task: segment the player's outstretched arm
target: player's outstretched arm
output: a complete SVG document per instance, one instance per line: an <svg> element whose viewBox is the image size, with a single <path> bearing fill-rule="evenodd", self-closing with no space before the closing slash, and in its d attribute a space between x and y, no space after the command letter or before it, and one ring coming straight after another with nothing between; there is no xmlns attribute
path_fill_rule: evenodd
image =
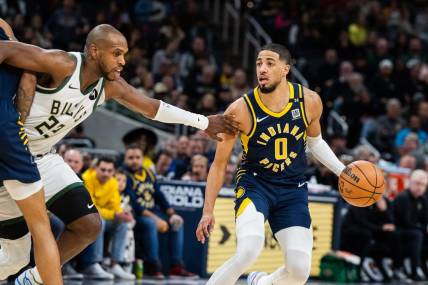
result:
<svg viewBox="0 0 428 285"><path fill-rule="evenodd" d="M106 99L114 99L131 110L142 114L146 117L160 122L178 124L182 124L194 127L205 131L213 139L221 140L218 133L236 134L238 130L239 125L233 120L233 116L227 115L221 115L205 116L186 111L156 99L150 98L130 85L122 78L117 80L107 82L105 89L106 91Z"/></svg>
<svg viewBox="0 0 428 285"><path fill-rule="evenodd" d="M322 137L321 132L320 119L323 109L322 102L318 94L311 90L305 88L305 108L307 112L309 124L307 128L307 144L308 148L313 156L330 170L338 176L345 169L345 165L340 161Z"/></svg>
<svg viewBox="0 0 428 285"><path fill-rule="evenodd" d="M75 67L75 62L65 51L57 50L46 50L36 46L14 41L8 41L0 40L0 63L6 63L12 66L26 70L49 74L53 79L62 81L62 79L69 75Z"/></svg>
<svg viewBox="0 0 428 285"><path fill-rule="evenodd" d="M197 228L196 232L197 240L204 244L206 238L208 238L214 226L215 222L213 213L216 199L220 190L223 187L226 168L237 137L237 135L227 135L225 134L222 141L217 143L217 145L215 157L209 171L205 192L205 197L203 210L203 214ZM236 115L239 122L241 119L241 115L237 112L240 102L236 100L224 113L227 114Z"/></svg>

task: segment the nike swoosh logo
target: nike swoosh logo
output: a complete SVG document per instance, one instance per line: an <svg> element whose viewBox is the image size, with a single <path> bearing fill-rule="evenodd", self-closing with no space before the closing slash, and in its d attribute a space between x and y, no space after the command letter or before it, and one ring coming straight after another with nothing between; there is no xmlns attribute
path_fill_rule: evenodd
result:
<svg viewBox="0 0 428 285"><path fill-rule="evenodd" d="M75 87L70 84L69 87L71 89L80 89L77 87Z"/></svg>
<svg viewBox="0 0 428 285"><path fill-rule="evenodd" d="M300 187L304 186L307 182L302 182L304 183L298 183L298 187Z"/></svg>
<svg viewBox="0 0 428 285"><path fill-rule="evenodd" d="M87 204L87 208L90 209L94 207L94 204L89 205L91 204Z"/></svg>
<svg viewBox="0 0 428 285"><path fill-rule="evenodd" d="M258 118L256 119L257 123L261 122L270 116L266 116L262 118Z"/></svg>

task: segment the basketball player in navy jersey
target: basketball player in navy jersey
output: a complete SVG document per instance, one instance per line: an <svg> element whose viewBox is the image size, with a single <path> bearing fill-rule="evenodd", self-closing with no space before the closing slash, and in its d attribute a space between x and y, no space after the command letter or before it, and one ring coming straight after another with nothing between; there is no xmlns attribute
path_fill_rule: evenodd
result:
<svg viewBox="0 0 428 285"><path fill-rule="evenodd" d="M308 207L308 191L304 175L307 164L305 150L307 146L312 155L337 175L345 168L321 136L320 119L322 112L322 102L316 93L298 84L288 82L287 78L291 65L291 56L286 48L278 44L268 44L261 49L256 60L258 87L231 104L225 113L235 115L240 125L240 137L243 149L242 162L237 172L236 199L235 209L237 248L236 254L214 272L207 284L212 285L233 285L256 259L263 248L265 237L264 222L268 220L271 228L283 252L285 264L270 275L263 272L252 272L246 281L251 285L283 284L292 285L303 284L307 281L310 271L313 239L311 227L311 219ZM227 164L237 136L225 135L223 141L218 143L214 161L210 169L206 188L203 214L196 231L197 239L203 243L212 231L215 221L213 214L216 197L223 184Z"/></svg>
<svg viewBox="0 0 428 285"><path fill-rule="evenodd" d="M27 265L30 259L31 237L27 232L28 228L34 240L36 265L45 284L62 284L58 249L51 231L46 209L41 179L35 163L26 146L28 140L24 131L23 125L20 121L20 116L14 104L14 95L20 96L20 92L27 92L25 85L20 85L22 71L18 69L5 64L0 64L0 184L4 185L10 195L16 202L24 216L26 223L12 231L2 230L0 254L0 280L6 279L9 275L17 273L23 266ZM5 41L14 40L12 29L6 22L0 19L0 40ZM4 212L5 206L0 202L0 213ZM34 92L34 83L30 88L30 92ZM33 75L22 75L22 80L26 77ZM9 252L15 252L11 256ZM0 229L3 227L0 222ZM6 212L3 216L7 216Z"/></svg>

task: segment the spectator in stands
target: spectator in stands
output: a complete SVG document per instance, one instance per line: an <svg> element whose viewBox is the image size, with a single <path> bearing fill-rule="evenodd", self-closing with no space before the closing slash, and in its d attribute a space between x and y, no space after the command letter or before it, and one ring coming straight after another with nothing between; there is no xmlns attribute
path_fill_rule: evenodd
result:
<svg viewBox="0 0 428 285"><path fill-rule="evenodd" d="M217 94L220 90L220 86L216 76L215 66L211 65L205 65L200 68L202 69L201 73L195 74L195 78L191 78L191 83L188 81L187 86L185 93L189 95L192 101L194 106L196 106L196 104L204 94L209 93L213 94Z"/></svg>
<svg viewBox="0 0 428 285"><path fill-rule="evenodd" d="M171 179L174 174L174 173L170 171L172 162L173 162L173 158L172 154L168 151L167 150L163 150L158 153L156 161L156 167L155 165L156 171L156 176L164 178Z"/></svg>
<svg viewBox="0 0 428 285"><path fill-rule="evenodd" d="M408 127L406 127L402 129L398 132L396 137L395 140L395 147L399 147L403 145L404 141L408 134L412 132L417 134L420 144L424 144L427 141L428 135L425 131L421 129L421 122L420 118L416 115L411 115L409 118L408 123Z"/></svg>
<svg viewBox="0 0 428 285"><path fill-rule="evenodd" d="M63 0L63 7L56 10L49 19L46 25L49 30L53 36L53 44L55 48L66 50L74 50L80 48L79 41L81 42L89 31L90 28L85 18L78 14L77 10L75 8L75 0Z"/></svg>
<svg viewBox="0 0 428 285"><path fill-rule="evenodd" d="M421 123L421 129L428 133L428 101L420 101L417 107L417 114L420 119Z"/></svg>
<svg viewBox="0 0 428 285"><path fill-rule="evenodd" d="M382 153L388 153L392 154L394 150L394 141L397 133L405 126L405 122L401 115L402 111L401 104L399 100L395 98L392 98L387 101L386 106L386 114L381 116L376 119L376 128L374 137L374 141L375 147L379 149Z"/></svg>
<svg viewBox="0 0 428 285"><path fill-rule="evenodd" d="M230 87L229 87L232 94L232 100L235 100L240 97L247 93L250 89L250 88L247 81L247 76L244 70L240 68L239 68L237 69L236 69L233 75L232 80Z"/></svg>
<svg viewBox="0 0 428 285"><path fill-rule="evenodd" d="M64 160L73 170L80 178L82 178L81 173L82 170L84 165L83 164L83 157L80 151L76 149L70 149L66 151L64 155Z"/></svg>
<svg viewBox="0 0 428 285"><path fill-rule="evenodd" d="M411 278L416 281L419 281L423 279L423 274L418 274L418 270L422 265L421 261L422 255L423 241L427 238L428 224L428 202L425 194L428 184L428 172L421 170L415 170L410 174L409 188L398 195L394 201L394 215L395 223L402 236L402 242L406 252L410 256L411 260L412 274Z"/></svg>
<svg viewBox="0 0 428 285"><path fill-rule="evenodd" d="M158 279L165 279L161 271L161 266L159 254L159 244L158 233L167 233L169 237L171 252L170 251L171 265L169 272L170 277L179 277L194 278L198 276L185 270L183 263L183 233L183 219L175 213L174 209L170 206L166 198L158 187L156 179L153 173L142 166L143 154L140 147L133 145L129 145L125 151L124 164L127 171L134 181L133 186L140 207L144 208L143 212L139 209L134 209L136 222L136 240L142 243L144 250L144 270L145 276L152 277Z"/></svg>
<svg viewBox="0 0 428 285"><path fill-rule="evenodd" d="M343 61L340 65L339 70L339 75L334 81L331 87L326 90L325 95L323 99L324 103L328 109L333 109L337 111L340 110L344 100L349 97L349 93L351 92L348 81L353 73L354 68L351 62L347 61Z"/></svg>
<svg viewBox="0 0 428 285"><path fill-rule="evenodd" d="M390 44L387 39L383 37L380 37L376 39L375 48L373 51L369 52L368 57L368 62L372 73L374 74L375 72L378 68L380 62L385 59L389 59L391 58L390 53Z"/></svg>
<svg viewBox="0 0 428 285"><path fill-rule="evenodd" d="M340 156L341 155L350 153L350 151L347 147L347 140L345 135L337 132L338 133L333 133L329 138L328 143L330 147L336 155Z"/></svg>
<svg viewBox="0 0 428 285"><path fill-rule="evenodd" d="M415 21L415 25L416 31L419 37L421 37L425 42L428 41L428 8L424 8L426 9L422 9L417 13Z"/></svg>
<svg viewBox="0 0 428 285"><path fill-rule="evenodd" d="M325 88L330 88L333 84L336 77L337 79L339 67L339 61L336 49L330 48L325 51L324 59L322 64L319 69L318 74L318 82L319 90L323 90Z"/></svg>
<svg viewBox="0 0 428 285"><path fill-rule="evenodd" d="M113 177L115 169L114 160L106 157L102 157L97 161L95 169L89 169L83 174L83 178L85 185L91 196L94 204L91 206L96 206L102 218L102 231L96 241L83 251L81 261L82 272L87 278L102 279L111 279L115 278L132 280L136 277L132 274L125 272L119 263L123 262L124 253L126 244L126 238L128 227L127 223L131 223L134 219L131 212L122 210L119 188L117 180ZM106 233L110 233L110 240L112 244L111 251L111 263L108 269L109 273L103 270L100 264L103 260L104 254L104 237Z"/></svg>
<svg viewBox="0 0 428 285"><path fill-rule="evenodd" d="M189 138L186 136L180 136L178 139L177 150L177 152L176 156L173 161L171 167L171 171L175 172L174 173L174 179L180 179L183 175L188 169L188 166L190 162L190 158L188 153L190 142Z"/></svg>
<svg viewBox="0 0 428 285"><path fill-rule="evenodd" d="M401 157L399 161L399 167L407 168L413 171L414 170L416 169L417 164L417 160L415 156L410 154L406 154Z"/></svg>
<svg viewBox="0 0 428 285"><path fill-rule="evenodd" d="M192 81L194 79L188 78L190 75L194 76L202 71L201 66L201 61L208 65L212 66L214 69L214 73L216 70L216 63L215 59L213 55L207 51L205 44L205 40L201 37L194 37L192 44L192 50L182 55L180 62L179 73L182 76L184 81L188 80Z"/></svg>
<svg viewBox="0 0 428 285"><path fill-rule="evenodd" d="M404 143L402 146L397 149L397 151L400 157L404 156L405 155L410 154L414 156L418 159L422 159L423 157L423 149L421 148L421 144L416 133L412 132L409 132L405 138Z"/></svg>
<svg viewBox="0 0 428 285"><path fill-rule="evenodd" d="M31 21L31 26L33 33L34 38L33 41L34 44L43 48L48 48L46 49L52 48L52 44L51 39L49 39L46 35L43 30L43 22L42 18L40 14L36 14L32 16Z"/></svg>
<svg viewBox="0 0 428 285"><path fill-rule="evenodd" d="M374 78L371 83L371 89L374 94L383 102L381 103L386 103L386 100L392 98L397 97L396 90L396 84L394 80L393 75L394 65L390 59L383 59L379 64L378 74Z"/></svg>
<svg viewBox="0 0 428 285"><path fill-rule="evenodd" d="M153 152L158 140L157 136L152 130L145 128L138 128L128 132L128 133L123 136L122 140L126 147L127 145L135 144L139 146L144 154L143 165L141 165L152 171L155 171L155 166L152 157Z"/></svg>
<svg viewBox="0 0 428 285"><path fill-rule="evenodd" d="M363 259L368 256L378 251L382 250L384 255L390 256L393 260L393 275L384 274L386 278L406 279L402 274L403 260L403 250L401 246L400 234L397 230L394 222L394 218L392 204L384 195L378 202L368 207L358 207L350 206L347 213L344 218L342 226L342 233L341 248L359 256ZM381 259L377 257L377 264L384 265ZM384 268L385 273L389 273L389 268ZM364 268L370 274L370 268Z"/></svg>
<svg viewBox="0 0 428 285"><path fill-rule="evenodd" d="M60 156L64 157L65 152L72 147L66 143L62 142L60 143L56 146L56 151Z"/></svg>
<svg viewBox="0 0 428 285"><path fill-rule="evenodd" d="M227 89L231 87L232 81L234 71L232 65L228 62L223 62L222 67L219 78L221 88L223 89Z"/></svg>
<svg viewBox="0 0 428 285"><path fill-rule="evenodd" d="M221 89L218 95L218 98L217 98L219 110L221 112L225 111L228 106L233 102L233 96L231 90L228 88L224 88L222 89Z"/></svg>
<svg viewBox="0 0 428 285"><path fill-rule="evenodd" d="M408 51L404 56L405 60L416 59L422 62L426 62L427 58L427 57L423 51L423 48L422 43L420 39L416 37L412 37L408 42Z"/></svg>
<svg viewBox="0 0 428 285"><path fill-rule="evenodd" d="M213 93L207 93L203 95L198 104L196 108L196 111L201 114L206 115L213 114L217 113L217 105L216 98Z"/></svg>
<svg viewBox="0 0 428 285"><path fill-rule="evenodd" d="M184 39L185 35L185 33L182 29L180 25L180 24L175 16L171 15L167 20L166 18L166 23L161 27L159 32L163 35L168 42L176 41L180 42Z"/></svg>
<svg viewBox="0 0 428 285"><path fill-rule="evenodd" d="M358 145L353 151L355 160L364 160L369 161L375 164L378 162L379 158L375 152L374 153L373 149L366 145Z"/></svg>
<svg viewBox="0 0 428 285"><path fill-rule="evenodd" d="M160 74L160 68L161 64L167 62L177 64L179 64L180 56L178 49L180 44L180 40L174 39L176 40L172 40L167 43L165 48L163 49L158 49L155 53L152 60L152 73L156 76Z"/></svg>
<svg viewBox="0 0 428 285"><path fill-rule="evenodd" d="M195 154L191 159L191 170L182 177L182 180L184 180L196 182L206 182L207 177L208 173L208 159L204 156L200 154Z"/></svg>

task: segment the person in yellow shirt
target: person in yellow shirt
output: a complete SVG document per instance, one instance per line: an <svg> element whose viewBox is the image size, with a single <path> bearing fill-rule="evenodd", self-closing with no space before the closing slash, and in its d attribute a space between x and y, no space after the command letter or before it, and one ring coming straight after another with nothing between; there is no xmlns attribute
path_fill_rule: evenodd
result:
<svg viewBox="0 0 428 285"><path fill-rule="evenodd" d="M134 221L132 214L128 211L123 211L121 207L121 199L118 182L114 177L115 167L115 163L111 158L103 157L98 160L94 169L87 170L83 175L83 179L86 187L92 198L93 204L86 207L96 207L102 218L102 231L95 242L88 247L82 254L81 262L82 272L86 278L105 279L110 280L114 278L131 280L135 279L135 275L125 272L119 263L124 261L124 255L126 243L127 223ZM105 232L109 232L112 244L111 251L111 266L107 269L108 273L99 265L103 258L104 236Z"/></svg>

